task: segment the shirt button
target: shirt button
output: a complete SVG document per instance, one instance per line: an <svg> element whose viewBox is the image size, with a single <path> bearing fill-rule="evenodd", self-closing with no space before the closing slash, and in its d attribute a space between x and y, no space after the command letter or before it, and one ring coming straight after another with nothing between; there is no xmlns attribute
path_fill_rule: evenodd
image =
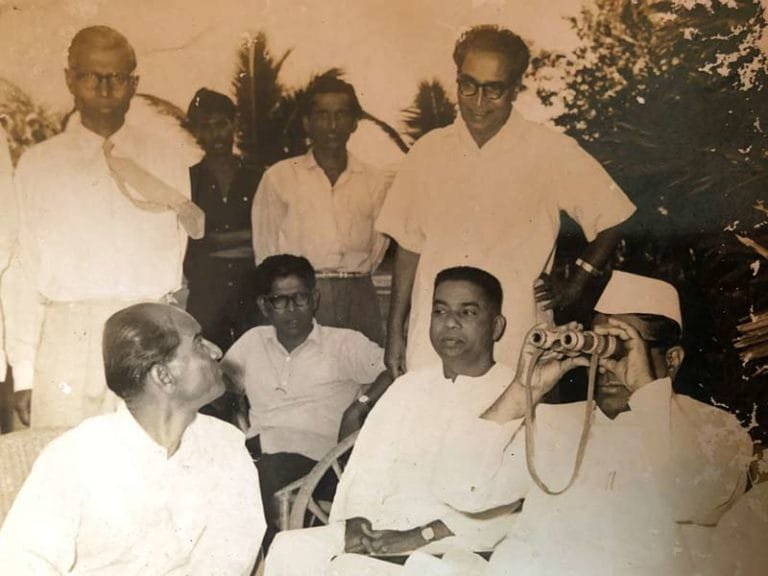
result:
<svg viewBox="0 0 768 576"><path fill-rule="evenodd" d="M233 282L229 282L228 281L227 286L230 287L234 286L234 283Z"/></svg>

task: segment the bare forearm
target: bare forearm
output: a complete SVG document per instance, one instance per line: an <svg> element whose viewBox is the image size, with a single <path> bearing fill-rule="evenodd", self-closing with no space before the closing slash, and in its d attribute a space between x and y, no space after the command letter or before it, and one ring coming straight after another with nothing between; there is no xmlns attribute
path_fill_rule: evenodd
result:
<svg viewBox="0 0 768 576"><path fill-rule="evenodd" d="M371 405L375 404L378 400L386 391L394 380L391 375L387 370L383 370L367 390L366 395L370 400Z"/></svg>
<svg viewBox="0 0 768 576"><path fill-rule="evenodd" d="M480 417L484 419L499 424L504 424L513 420L521 418L525 416L526 405L525 390L517 381L513 381L507 389L502 394ZM538 402L539 397L534 396L533 401L534 405Z"/></svg>
<svg viewBox="0 0 768 576"><path fill-rule="evenodd" d="M395 258L392 285L392 298L388 318L388 333L401 335L410 310L412 290L420 257L418 253L409 251L398 245Z"/></svg>
<svg viewBox="0 0 768 576"><path fill-rule="evenodd" d="M599 233L595 239L585 248L581 255L581 259L590 264L597 270L601 270L607 264L611 257L622 236L622 231L619 225L608 229Z"/></svg>

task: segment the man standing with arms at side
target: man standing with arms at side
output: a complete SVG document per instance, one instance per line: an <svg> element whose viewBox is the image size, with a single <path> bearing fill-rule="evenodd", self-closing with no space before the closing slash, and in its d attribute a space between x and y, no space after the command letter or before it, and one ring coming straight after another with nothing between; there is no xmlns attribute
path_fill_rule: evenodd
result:
<svg viewBox="0 0 768 576"><path fill-rule="evenodd" d="M383 173L361 162L347 151L347 140L356 129L362 110L353 86L333 76L320 76L308 87L303 120L304 128L313 145L305 155L285 160L271 167L262 179L252 207L253 242L258 264L270 255L291 254L307 257L315 270L320 298L316 318L321 325L354 329L381 345L384 341L382 322L371 274L380 263L387 246L387 239L373 229L389 182Z"/></svg>
<svg viewBox="0 0 768 576"><path fill-rule="evenodd" d="M20 213L19 245L4 287L7 318L7 350L15 375L17 411L24 422L34 426L72 426L89 416L114 409L116 398L106 389L99 351L100 329L108 316L130 303L142 300L159 300L180 288L187 235L201 236L202 213L189 203L188 167L200 157L191 140L173 120L161 117L133 119L127 114L138 83L135 53L123 34L102 25L79 30L69 46L66 81L77 111L61 134L29 150L20 160L15 180Z"/></svg>
<svg viewBox="0 0 768 576"><path fill-rule="evenodd" d="M388 323L386 363L393 375L437 361L428 339L432 280L439 269L466 264L484 269L498 277L505 292L505 316L514 318L496 349L499 360L514 366L527 328L537 322L533 290L534 280L549 269L559 228L559 210L564 210L580 224L590 244L578 260L568 286L555 294L549 306L561 308L577 300L592 278L600 275L619 237L614 227L630 216L635 208L604 170L570 138L527 120L512 110L529 62L529 49L517 35L506 29L485 25L470 29L458 40L454 53L461 118L448 127L434 131L420 140L408 154L383 206L375 227L398 242ZM542 292L537 299L550 298Z"/></svg>

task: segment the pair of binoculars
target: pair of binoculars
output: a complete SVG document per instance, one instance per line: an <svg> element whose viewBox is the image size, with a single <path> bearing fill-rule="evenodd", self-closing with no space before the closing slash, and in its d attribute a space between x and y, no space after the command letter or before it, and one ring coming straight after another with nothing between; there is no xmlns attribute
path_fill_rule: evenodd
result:
<svg viewBox="0 0 768 576"><path fill-rule="evenodd" d="M584 330L571 330L560 332L544 329L532 330L529 336L529 342L538 348L562 353L568 356L593 355L608 358L612 357L617 358L625 354L624 342L615 336L598 334L592 331Z"/></svg>

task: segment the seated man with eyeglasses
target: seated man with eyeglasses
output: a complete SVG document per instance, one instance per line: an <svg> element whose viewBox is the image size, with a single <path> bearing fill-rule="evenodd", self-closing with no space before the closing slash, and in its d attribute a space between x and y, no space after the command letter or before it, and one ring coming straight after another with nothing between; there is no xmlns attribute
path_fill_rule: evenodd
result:
<svg viewBox="0 0 768 576"><path fill-rule="evenodd" d="M267 547L276 527L277 510L273 510L272 494L305 474L341 439L358 428L373 404L392 382L384 368L382 348L357 331L320 325L313 319L319 302L314 271L307 258L285 254L267 257L257 268L258 306L270 324L253 328L234 343L222 361L225 371L246 394L250 403L248 440L247 444L259 467L263 503L267 511L269 530L264 540Z"/></svg>

